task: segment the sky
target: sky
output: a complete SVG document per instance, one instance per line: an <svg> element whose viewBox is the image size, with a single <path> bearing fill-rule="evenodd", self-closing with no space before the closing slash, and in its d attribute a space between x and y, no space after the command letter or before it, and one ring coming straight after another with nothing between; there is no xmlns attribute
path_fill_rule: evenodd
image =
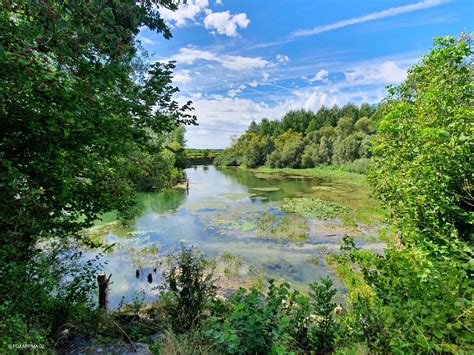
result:
<svg viewBox="0 0 474 355"><path fill-rule="evenodd" d="M191 148L224 148L230 144L232 138L244 132L252 120L259 121L263 118L280 119L289 110L302 109L316 111L323 105L331 107L335 104L341 106L349 102L360 104L364 102L377 103L386 96L386 86L400 83L406 78L406 69L417 63L422 55L428 52L435 36L458 35L463 31L472 33L474 26L474 0L408 0L404 1L362 0L189 0L175 12L160 8L160 13L172 30L173 38L169 41L145 28L137 36L154 61L176 60L173 82L181 90L174 98L183 103L192 99L199 126L186 128L187 146Z"/></svg>

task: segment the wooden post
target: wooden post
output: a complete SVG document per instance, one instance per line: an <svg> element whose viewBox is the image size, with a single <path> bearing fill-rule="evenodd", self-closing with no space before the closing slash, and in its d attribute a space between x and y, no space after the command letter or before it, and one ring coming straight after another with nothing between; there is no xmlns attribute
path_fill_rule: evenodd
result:
<svg viewBox="0 0 474 355"><path fill-rule="evenodd" d="M186 190L188 196L189 194L189 180L186 180Z"/></svg>
<svg viewBox="0 0 474 355"><path fill-rule="evenodd" d="M108 288L110 279L112 275L111 273L107 279L106 276L105 272L99 272L97 277L99 288L99 309L107 310L108 294Z"/></svg>

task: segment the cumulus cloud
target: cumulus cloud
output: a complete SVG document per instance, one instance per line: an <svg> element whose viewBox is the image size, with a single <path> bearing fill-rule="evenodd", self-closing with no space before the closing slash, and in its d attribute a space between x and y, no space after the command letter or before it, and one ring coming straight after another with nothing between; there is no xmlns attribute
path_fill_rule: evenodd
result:
<svg viewBox="0 0 474 355"><path fill-rule="evenodd" d="M226 35L230 37L234 37L238 35L238 28L246 29L250 21L245 13L241 13L233 15L228 11L220 12L212 12L212 10L206 10L206 16L204 19L204 25L206 29L212 29L216 34Z"/></svg>
<svg viewBox="0 0 474 355"><path fill-rule="evenodd" d="M326 70L322 69L318 71L314 77L310 79L310 82L321 81L325 81L326 83L329 72Z"/></svg>
<svg viewBox="0 0 474 355"><path fill-rule="evenodd" d="M347 81L356 85L378 84L391 83L398 83L403 81L406 77L406 70L402 68L392 61L386 61L377 65L356 68L350 71L344 73L345 77Z"/></svg>
<svg viewBox="0 0 474 355"><path fill-rule="evenodd" d="M289 61L289 57L286 55L282 55L278 54L276 57L277 62L281 63L285 63Z"/></svg>
<svg viewBox="0 0 474 355"><path fill-rule="evenodd" d="M273 105L268 104L262 101L236 97L241 87L229 90L228 96L215 95L198 97L194 96L179 98L184 101L193 98L193 104L200 126L187 128L187 136L188 146L193 147L224 148L231 143L231 137L243 133L253 120L259 121L264 117L271 119L280 119L287 111L303 108L309 110L317 111L322 105L329 106L336 104L341 105L353 98L338 91L325 91L319 88L313 88L309 90L295 90L286 98Z"/></svg>
<svg viewBox="0 0 474 355"><path fill-rule="evenodd" d="M173 83L176 84L185 84L189 83L192 79L190 75L190 71L188 70L182 70L175 72L173 75Z"/></svg>
<svg viewBox="0 0 474 355"><path fill-rule="evenodd" d="M441 5L450 2L450 0L424 0L416 3L395 7L389 8L385 10L370 13L366 15L339 21L334 23L318 26L312 29L306 30L300 30L293 33L292 36L297 37L314 35L333 30L361 23L363 23L380 19L429 8Z"/></svg>
<svg viewBox="0 0 474 355"><path fill-rule="evenodd" d="M171 23L179 27L185 26L188 22L195 22L198 15L206 10L209 6L208 0L188 0L187 2L180 5L176 11L172 11L165 8L160 8L160 16L170 23Z"/></svg>
<svg viewBox="0 0 474 355"><path fill-rule="evenodd" d="M234 70L257 69L263 68L272 64L270 62L260 57L250 57L226 55L220 55L207 51L201 50L194 48L185 47L180 49L179 53L171 57L170 59L179 62L177 63L192 64L199 60L219 63L224 67L228 69Z"/></svg>
<svg viewBox="0 0 474 355"><path fill-rule="evenodd" d="M257 87L259 85L257 81L255 80L254 80L249 83L247 84L252 87Z"/></svg>
<svg viewBox="0 0 474 355"><path fill-rule="evenodd" d="M234 97L238 95L244 90L247 88L245 85L241 85L236 89L230 89L227 93L229 97Z"/></svg>

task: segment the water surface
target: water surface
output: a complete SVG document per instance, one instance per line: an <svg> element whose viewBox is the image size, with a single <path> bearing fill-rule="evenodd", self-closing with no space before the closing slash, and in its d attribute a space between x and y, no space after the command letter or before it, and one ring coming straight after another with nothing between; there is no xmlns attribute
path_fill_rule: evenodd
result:
<svg viewBox="0 0 474 355"><path fill-rule="evenodd" d="M327 221L306 218L283 212L279 207L285 198L317 195L319 187L326 187L319 192L329 192L343 203L361 199L353 192L355 187L325 178L292 176L263 175L237 169L217 169L213 166L197 166L186 170L189 181L189 189L172 189L157 193L139 194L138 198L142 207L141 215L128 228L122 227L110 218L97 227L95 233L103 233L106 243L115 243L113 250L104 256L105 272L113 275L109 301L111 307L116 308L122 299L127 303L142 293L147 301L152 301L157 295L158 291L154 289L162 280L162 261L165 254L178 251L184 245L201 250L206 256L217 260L217 271L223 292L229 292L240 285L248 287L256 282L262 282L269 277L288 281L296 287L304 289L308 283L329 275L334 278L336 287L342 290L342 286L332 271L325 264L325 254L339 250L342 237L348 230L338 219ZM365 248L382 249L383 245L374 240L375 228L365 225L358 225L358 231L362 236L358 242Z"/></svg>

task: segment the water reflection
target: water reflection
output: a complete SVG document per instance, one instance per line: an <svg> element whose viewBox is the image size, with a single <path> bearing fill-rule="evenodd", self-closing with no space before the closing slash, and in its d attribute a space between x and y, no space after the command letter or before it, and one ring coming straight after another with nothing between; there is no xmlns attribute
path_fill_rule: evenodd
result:
<svg viewBox="0 0 474 355"><path fill-rule="evenodd" d="M218 169L212 166L197 166L186 170L189 181L189 195L182 189L171 189L159 193L139 194L138 198L141 206L141 212L129 229L121 231L112 227L104 232L106 241L117 243L112 252L106 255L106 272L114 274L109 302L112 307L116 307L123 297L129 302L137 291L145 290L145 301L152 301L157 294L156 286L163 281L161 261L164 255L178 251L183 244L201 249L207 256L218 259L218 270L222 271L223 287L228 289L250 285L257 280L269 277L288 280L297 287L304 288L306 284L328 275L335 276L326 266L324 260L325 254L339 249L343 231L325 229L324 224L284 213L279 207L280 201L287 197L301 196L313 193L312 187L327 183L327 180L294 177L274 178L232 168ZM233 270L220 258L223 254L232 255L238 268ZM336 279L336 286L342 290L342 286ZM372 247L381 247L376 243ZM108 216L109 223L113 216Z"/></svg>

